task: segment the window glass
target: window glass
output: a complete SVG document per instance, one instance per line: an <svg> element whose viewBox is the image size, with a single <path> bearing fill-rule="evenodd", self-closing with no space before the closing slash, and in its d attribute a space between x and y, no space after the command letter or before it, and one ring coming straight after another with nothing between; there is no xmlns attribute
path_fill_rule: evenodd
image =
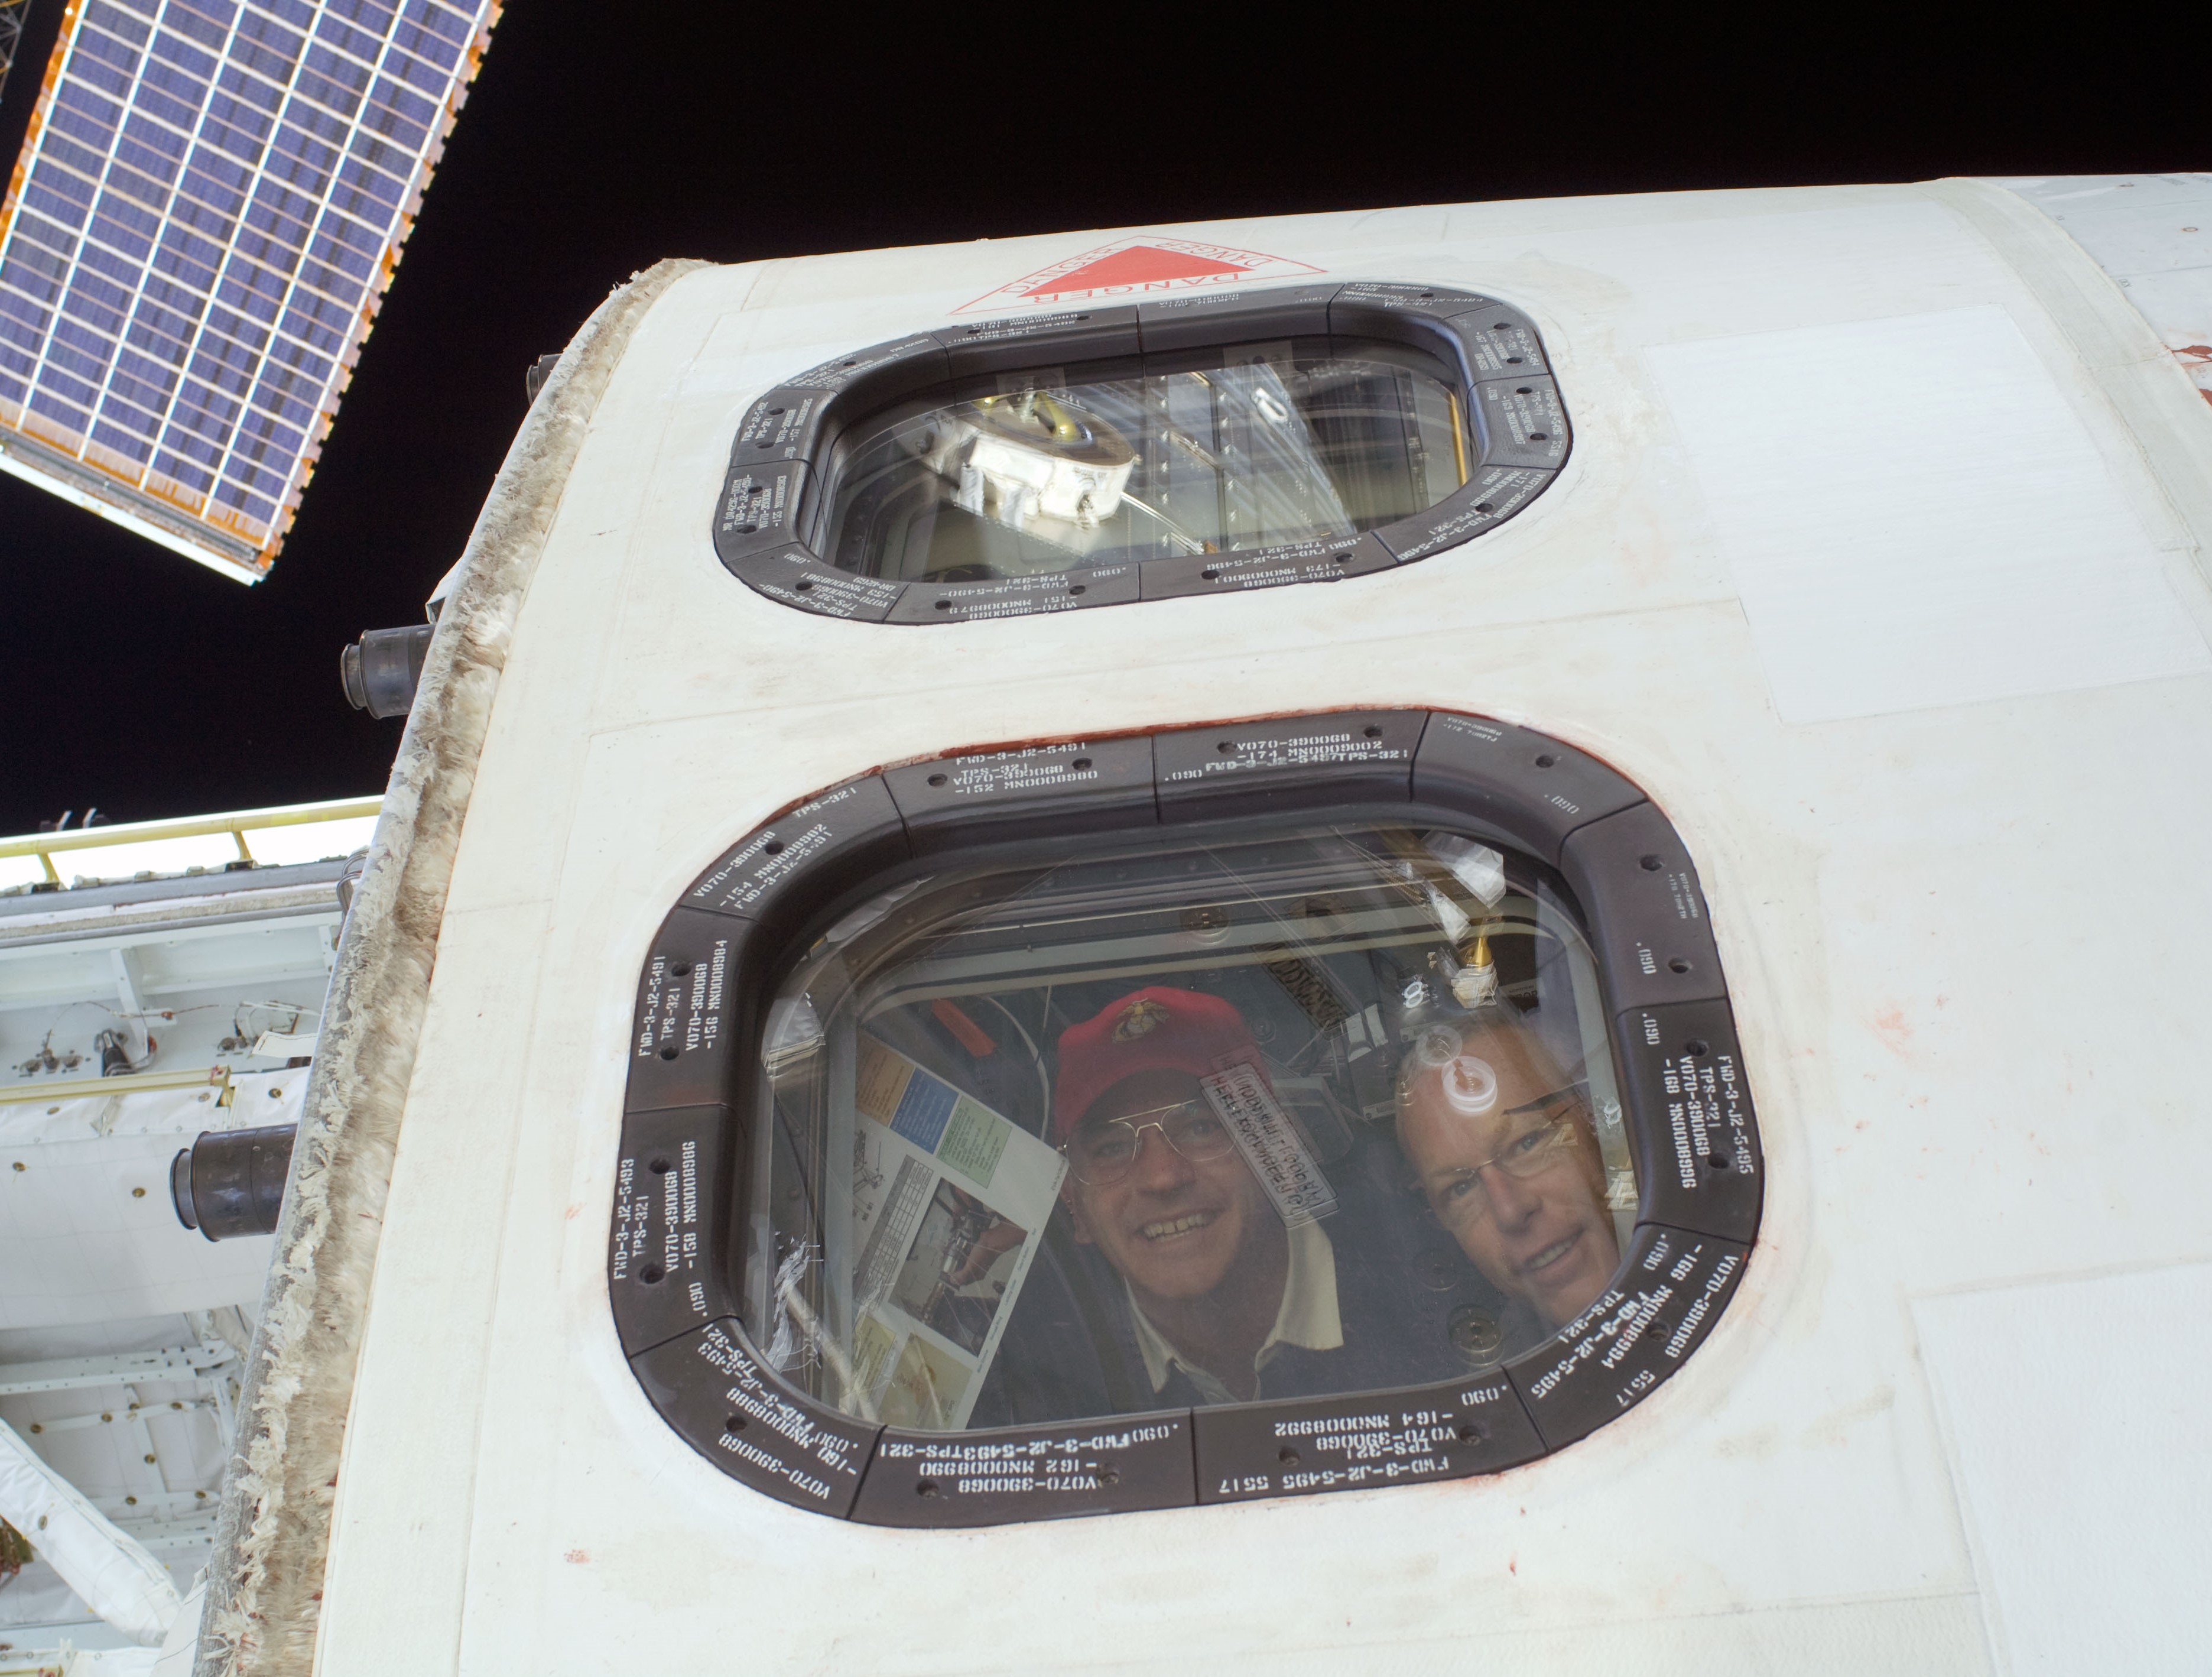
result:
<svg viewBox="0 0 2212 1677"><path fill-rule="evenodd" d="M843 438L826 540L833 564L883 578L952 582L1051 574L1081 566L1243 551L1294 542L1344 540L1432 505L1467 481L1470 446L1459 397L1424 356L1393 346L1316 342L1249 345L1207 355L1188 369L1073 382L1055 369L1005 375L953 401L940 395L907 403L856 427Z"/></svg>
<svg viewBox="0 0 2212 1677"><path fill-rule="evenodd" d="M1492 1366L1546 1339L1604 1290L1634 1220L1637 1194L1589 953L1560 893L1540 865L1445 832L1377 826L1265 832L1228 841L1171 840L952 869L882 894L847 915L799 954L768 1008L742 1207L743 1314L757 1347L787 1378L829 1405L868 1422L943 1430L1443 1381Z"/></svg>

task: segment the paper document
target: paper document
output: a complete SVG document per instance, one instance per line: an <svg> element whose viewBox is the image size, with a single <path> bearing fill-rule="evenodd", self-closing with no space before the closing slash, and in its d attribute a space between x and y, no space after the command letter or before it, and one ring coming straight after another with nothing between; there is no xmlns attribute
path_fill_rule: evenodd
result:
<svg viewBox="0 0 2212 1677"><path fill-rule="evenodd" d="M852 1363L854 1387L866 1394L884 1424L928 1430L957 1430L966 1424L1055 1201L1066 1162L1057 1150L881 1043L864 1035L859 1040L855 1094Z"/></svg>

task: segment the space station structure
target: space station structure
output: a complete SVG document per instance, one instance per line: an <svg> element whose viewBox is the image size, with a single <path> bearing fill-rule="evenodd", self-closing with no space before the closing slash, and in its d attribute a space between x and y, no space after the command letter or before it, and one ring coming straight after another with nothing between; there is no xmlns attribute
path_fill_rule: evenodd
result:
<svg viewBox="0 0 2212 1677"><path fill-rule="evenodd" d="M544 378L397 700L406 732L334 969L202 1613L201 1671L1057 1670L1894 1672L2189 1668L2206 1653L2198 1320L2212 1305L2196 1199L2212 1159L2197 1087L2212 805L2212 450L2204 176L2129 176L1491 203L1004 240L726 266L669 261L613 291Z"/></svg>
<svg viewBox="0 0 2212 1677"><path fill-rule="evenodd" d="M380 811L376 797L120 825L76 810L39 833L0 838L0 1672L139 1671L173 1632L188 1665L199 1615L181 1605L214 1542L254 1319L266 1284L293 1133L303 1107L350 887Z"/></svg>

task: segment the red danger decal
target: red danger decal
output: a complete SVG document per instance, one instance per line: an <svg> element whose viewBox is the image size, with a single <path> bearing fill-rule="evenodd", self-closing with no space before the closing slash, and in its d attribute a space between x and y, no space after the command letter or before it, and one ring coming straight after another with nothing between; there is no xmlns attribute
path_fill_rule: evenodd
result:
<svg viewBox="0 0 2212 1677"><path fill-rule="evenodd" d="M1137 299L1207 286L1225 285L1323 271L1312 265L1258 252L1169 237L1138 236L1088 250L1010 282L961 307L953 313L1002 312L1024 306L1069 304L1090 300Z"/></svg>

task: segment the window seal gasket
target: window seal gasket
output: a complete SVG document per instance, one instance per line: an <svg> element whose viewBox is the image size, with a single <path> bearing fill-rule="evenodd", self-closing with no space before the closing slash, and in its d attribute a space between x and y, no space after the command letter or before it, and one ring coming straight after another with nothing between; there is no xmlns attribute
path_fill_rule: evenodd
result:
<svg viewBox="0 0 2212 1677"><path fill-rule="evenodd" d="M793 1505L872 1524L963 1526L1437 1480L1498 1472L1568 1447L1655 1391L1707 1337L1735 1292L1759 1229L1765 1168L1729 1002L1695 867L1671 824L1639 790L1588 753L1529 729L1449 710L1337 711L945 757L845 781L753 830L697 878L655 934L637 994L609 1255L609 1296L623 1352L655 1409L698 1451L739 1481ZM1268 814L1415 821L1513 845L1559 874L1580 907L1604 1004L1640 1192L1636 1235L1611 1287L1583 1315L1526 1355L1442 1386L933 1436L860 1424L787 1385L758 1356L738 1322L732 1234L763 998L794 936L839 899L934 856L1119 828L1194 826Z"/></svg>
<svg viewBox="0 0 2212 1677"><path fill-rule="evenodd" d="M791 376L752 402L738 426L711 527L720 563L755 592L796 609L848 620L914 625L966 621L1343 580L1412 564L1483 535L1522 512L1556 479L1571 449L1571 428L1541 338L1532 320L1509 302L1451 287L1352 281L1242 291L1205 291L1131 306L1053 313L921 332L869 346ZM1186 357L1192 350L1294 338L1382 340L1411 345L1435 357L1455 378L1476 448L1467 483L1428 509L1346 542L1315 540L1193 559L1158 558L1036 576L941 583L870 577L836 568L821 551L837 442L849 426L892 403L964 376L1038 366Z"/></svg>

